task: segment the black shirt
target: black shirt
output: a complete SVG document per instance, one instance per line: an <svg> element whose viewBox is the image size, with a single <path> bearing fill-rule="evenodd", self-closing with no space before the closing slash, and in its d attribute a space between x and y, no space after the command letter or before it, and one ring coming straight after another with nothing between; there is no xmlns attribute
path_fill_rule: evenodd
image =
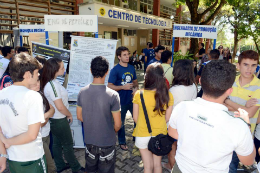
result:
<svg viewBox="0 0 260 173"><path fill-rule="evenodd" d="M205 54L205 49L203 48L202 47L199 51L199 55ZM202 57L199 57L199 59L202 59Z"/></svg>

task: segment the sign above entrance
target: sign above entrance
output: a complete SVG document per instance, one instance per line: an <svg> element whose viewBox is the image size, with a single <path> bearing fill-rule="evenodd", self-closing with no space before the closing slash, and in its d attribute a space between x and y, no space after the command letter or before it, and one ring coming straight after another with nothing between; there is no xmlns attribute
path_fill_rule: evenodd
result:
<svg viewBox="0 0 260 173"><path fill-rule="evenodd" d="M96 15L44 15L44 20L45 30L48 31L66 31L85 32L98 32L98 19Z"/></svg>
<svg viewBox="0 0 260 173"><path fill-rule="evenodd" d="M163 18L157 16L151 15L149 15L126 9L120 8L106 4L95 2L96 3L84 4L80 5L79 8L79 13L85 15L98 15L99 19L99 23L100 22L105 25L110 25L122 27L127 27L139 29L171 29L172 27L172 20ZM106 20L109 19L111 20Z"/></svg>
<svg viewBox="0 0 260 173"><path fill-rule="evenodd" d="M181 37L198 38L204 38L213 39L217 39L217 28L216 26L206 25L197 25L179 24L174 24L173 31L173 37Z"/></svg>

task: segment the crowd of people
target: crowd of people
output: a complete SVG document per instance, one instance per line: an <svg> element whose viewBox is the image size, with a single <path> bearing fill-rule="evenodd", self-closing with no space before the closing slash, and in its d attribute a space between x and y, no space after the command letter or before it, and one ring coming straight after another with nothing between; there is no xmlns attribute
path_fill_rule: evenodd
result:
<svg viewBox="0 0 260 173"><path fill-rule="evenodd" d="M85 164L84 169L79 163L74 154L72 136L70 126L73 120L69 107L67 91L56 78L65 72L64 64L58 56L47 60L39 56L34 58L28 54L28 49L21 47L16 50L7 46L1 48L0 67L1 84L0 93L0 173L6 169L6 160L9 164L9 170L13 173L47 173L61 172L70 168L73 173L89 172L110 173L115 172L117 139L121 150L128 151L130 147L126 140L125 120L127 112L131 113L134 121L133 138L135 146L139 149L143 164L145 173L162 173L162 167L176 173L228 172L233 173L237 172L239 162L245 165L253 165L260 160L259 152L260 144L260 118L259 114L260 98L260 81L255 75L259 60L259 56L257 52L250 50L244 51L239 55L237 67L228 61L228 51L222 51L223 46L205 53L204 44L201 42L199 52L196 56L201 64L197 73L197 62L186 59L178 60L171 67L172 59L172 52L159 45L153 49L153 43L147 43L147 48L142 50L142 55L138 57L136 51L131 58L128 48L123 46L117 48L116 53L119 63L111 69L106 58L99 56L92 59L90 68L93 79L92 83L82 88L78 94L77 105L77 119L83 122L85 149ZM145 75L143 88L139 88L135 66L139 69L143 69L140 61L144 62ZM162 153L167 145L167 151L168 163L162 163ZM108 82L107 87L104 82L108 74ZM198 84L202 86L198 93ZM236 69L240 72L238 76ZM50 140L52 144L50 149ZM226 55L221 58L222 54Z"/></svg>

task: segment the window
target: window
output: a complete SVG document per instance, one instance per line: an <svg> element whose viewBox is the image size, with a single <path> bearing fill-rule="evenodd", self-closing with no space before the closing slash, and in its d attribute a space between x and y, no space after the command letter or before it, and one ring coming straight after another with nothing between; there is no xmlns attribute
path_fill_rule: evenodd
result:
<svg viewBox="0 0 260 173"><path fill-rule="evenodd" d="M140 12L146 13L149 14L153 14L153 0L140 0Z"/></svg>

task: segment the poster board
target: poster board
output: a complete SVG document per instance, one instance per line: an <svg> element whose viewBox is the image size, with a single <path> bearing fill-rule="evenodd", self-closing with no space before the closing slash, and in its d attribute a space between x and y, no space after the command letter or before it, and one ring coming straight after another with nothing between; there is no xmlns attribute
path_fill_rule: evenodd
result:
<svg viewBox="0 0 260 173"><path fill-rule="evenodd" d="M29 33L44 33L45 30L44 25L19 25L20 36L29 36Z"/></svg>
<svg viewBox="0 0 260 173"><path fill-rule="evenodd" d="M181 37L198 38L204 38L213 39L217 39L217 28L216 26L208 25L198 25L180 24L174 24L173 31L173 37Z"/></svg>
<svg viewBox="0 0 260 173"><path fill-rule="evenodd" d="M69 67L70 71L68 80L67 91L68 91L69 101L75 101L77 100L77 96L81 88L93 82L93 77L90 70L91 60L97 56L102 56L106 58L109 62L109 70L114 67L115 52L116 50L117 40L102 39L86 37L74 36L72 36L71 40L71 44L70 65ZM108 82L109 73L106 78L105 83L106 85Z"/></svg>
<svg viewBox="0 0 260 173"><path fill-rule="evenodd" d="M64 66L65 70L64 75L62 76L57 77L57 81L58 80L62 86L65 79L65 74L67 67L68 61L70 57L70 51L65 49L60 48L48 45L40 43L32 42L32 56L35 57L38 55L45 57L47 60L54 57L56 58L60 58L64 62Z"/></svg>
<svg viewBox="0 0 260 173"><path fill-rule="evenodd" d="M44 21L45 31L65 31L84 32L98 32L98 19L97 15L44 15Z"/></svg>

